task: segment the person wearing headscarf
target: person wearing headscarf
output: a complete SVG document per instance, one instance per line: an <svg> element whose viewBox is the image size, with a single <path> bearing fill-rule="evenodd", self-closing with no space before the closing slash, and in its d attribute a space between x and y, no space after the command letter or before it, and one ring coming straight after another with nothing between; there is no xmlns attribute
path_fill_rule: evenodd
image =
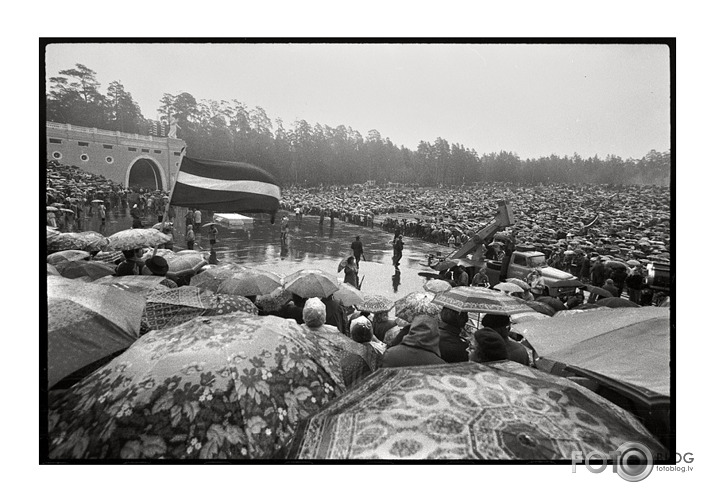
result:
<svg viewBox="0 0 715 503"><path fill-rule="evenodd" d="M399 345L388 348L383 356L383 367L395 367L442 364L446 363L440 356L439 342L440 338L437 319L429 315L417 315L411 323L409 332L402 340Z"/></svg>
<svg viewBox="0 0 715 503"><path fill-rule="evenodd" d="M511 325L509 316L504 315L486 314L482 319L482 328L475 333L475 340L477 343L475 350L480 355L479 340L490 341L494 341L494 334L502 338L506 348L507 359L519 363L526 365L530 365L530 360L528 351L523 345L513 339L509 336Z"/></svg>
<svg viewBox="0 0 715 503"><path fill-rule="evenodd" d="M469 361L480 363L485 363L494 361L507 360L508 356L506 343L502 337L494 330L480 330L475 333L475 347L469 356Z"/></svg>
<svg viewBox="0 0 715 503"><path fill-rule="evenodd" d="M326 309L324 304L317 298L310 298L306 300L302 313L304 323L308 328L317 329L325 325L326 321Z"/></svg>
<svg viewBox="0 0 715 503"><path fill-rule="evenodd" d="M439 337L439 346L441 358L448 363L454 363L467 361L469 356L469 340L464 330L468 320L468 316L466 312L460 313L447 307L443 307L438 323Z"/></svg>

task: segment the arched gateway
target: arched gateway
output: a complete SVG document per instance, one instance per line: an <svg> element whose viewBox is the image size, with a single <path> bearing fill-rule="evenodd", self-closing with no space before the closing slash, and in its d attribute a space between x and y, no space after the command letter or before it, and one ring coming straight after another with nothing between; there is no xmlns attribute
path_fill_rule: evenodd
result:
<svg viewBox="0 0 715 503"><path fill-rule="evenodd" d="M148 188L152 190L170 190L167 186L163 171L159 167L156 161L148 157L139 157L132 162L128 168L126 174L126 181L124 185L127 187L135 187Z"/></svg>
<svg viewBox="0 0 715 503"><path fill-rule="evenodd" d="M48 160L56 160L64 164L76 166L86 171L106 178L127 187L132 186L169 191L178 171L186 144L182 139L137 135L57 123L47 122L46 150Z"/></svg>

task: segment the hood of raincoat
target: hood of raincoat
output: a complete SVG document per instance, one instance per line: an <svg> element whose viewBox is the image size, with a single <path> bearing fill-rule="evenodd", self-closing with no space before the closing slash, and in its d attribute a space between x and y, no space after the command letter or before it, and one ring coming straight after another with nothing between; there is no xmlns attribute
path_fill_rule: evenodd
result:
<svg viewBox="0 0 715 503"><path fill-rule="evenodd" d="M428 315L420 315L415 317L411 324L409 333L403 339L401 343L402 345L421 348L430 351L441 357L439 346L439 337L438 322L436 318Z"/></svg>

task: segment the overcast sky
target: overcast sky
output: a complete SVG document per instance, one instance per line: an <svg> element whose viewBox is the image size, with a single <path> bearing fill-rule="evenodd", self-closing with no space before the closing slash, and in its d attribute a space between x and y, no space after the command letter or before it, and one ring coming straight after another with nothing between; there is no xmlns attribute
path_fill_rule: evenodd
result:
<svg viewBox="0 0 715 503"><path fill-rule="evenodd" d="M188 92L198 99L237 99L249 107L262 106L271 119L281 118L287 128L298 118L335 127L341 124L358 129L365 137L372 128L399 145L415 149L420 140L433 142L438 136L481 152L513 151L523 158L554 154L605 155L640 158L651 149L663 151L670 149L669 56L667 45L582 45L378 44L201 44L64 44L47 46L46 69L48 79L80 62L96 72L104 92L111 81L120 80L140 106L145 118L155 118L161 95Z"/></svg>

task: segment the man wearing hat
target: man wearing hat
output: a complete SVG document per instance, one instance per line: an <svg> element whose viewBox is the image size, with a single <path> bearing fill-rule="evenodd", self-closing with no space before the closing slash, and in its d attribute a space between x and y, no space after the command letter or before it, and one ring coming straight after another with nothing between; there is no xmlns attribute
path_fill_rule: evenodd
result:
<svg viewBox="0 0 715 503"><path fill-rule="evenodd" d="M480 339L491 340L494 338L494 334L500 336L506 346L506 359L526 365L530 365L530 359L527 349L522 345L509 337L511 325L509 316L505 315L486 314L482 319L482 328L475 333L475 339L478 345ZM477 353L479 353L479 348L477 347Z"/></svg>

